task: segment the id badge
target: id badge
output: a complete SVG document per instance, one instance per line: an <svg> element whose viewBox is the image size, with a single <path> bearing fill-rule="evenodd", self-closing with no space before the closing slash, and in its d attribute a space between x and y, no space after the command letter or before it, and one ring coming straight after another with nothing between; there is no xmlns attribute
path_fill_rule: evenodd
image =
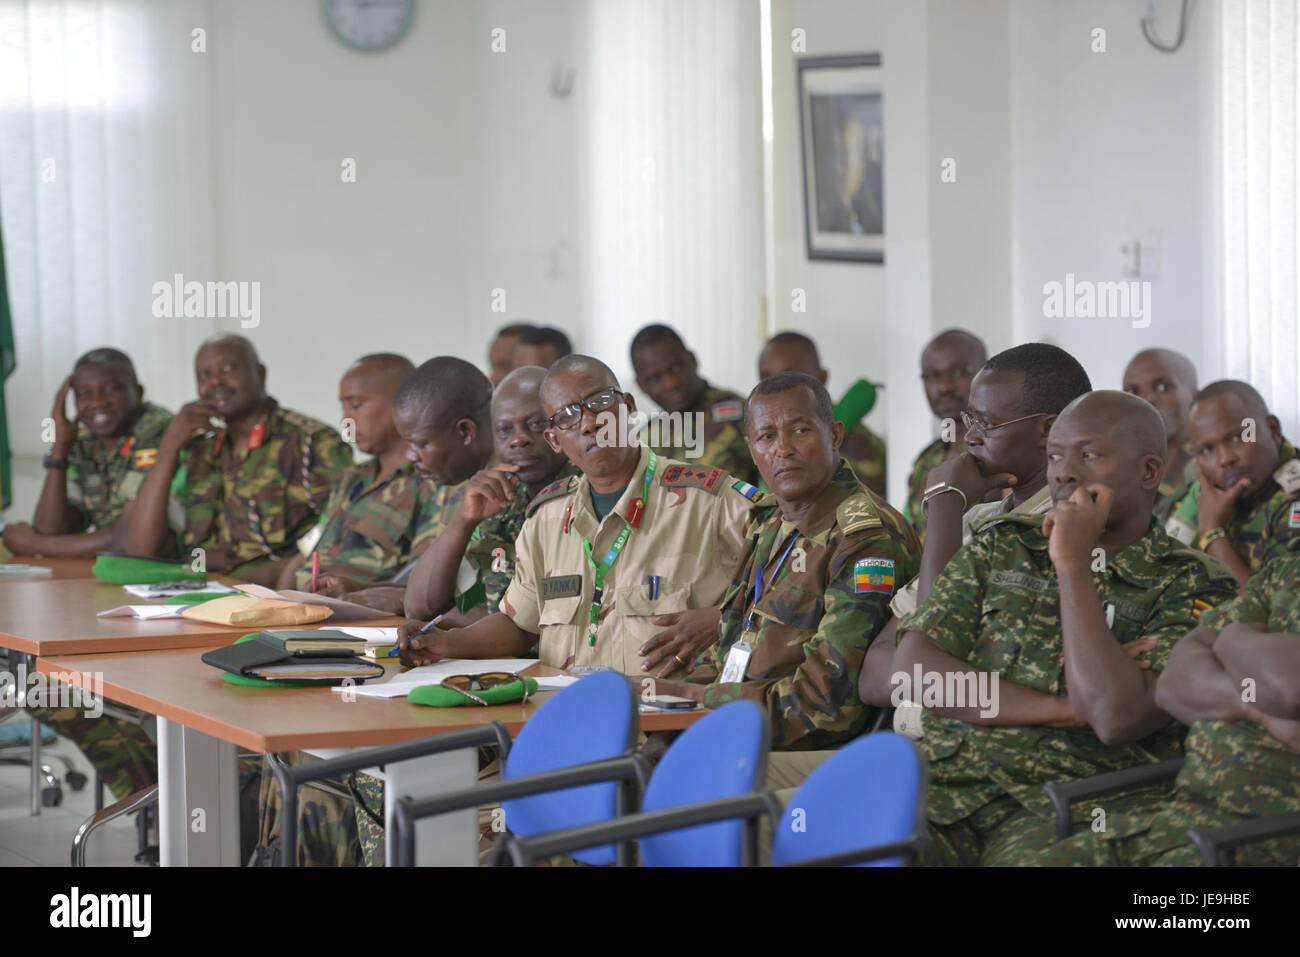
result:
<svg viewBox="0 0 1300 957"><path fill-rule="evenodd" d="M753 650L748 641L743 640L735 642L729 651L722 674L719 679L720 683L730 683L743 681L746 669Z"/></svg>

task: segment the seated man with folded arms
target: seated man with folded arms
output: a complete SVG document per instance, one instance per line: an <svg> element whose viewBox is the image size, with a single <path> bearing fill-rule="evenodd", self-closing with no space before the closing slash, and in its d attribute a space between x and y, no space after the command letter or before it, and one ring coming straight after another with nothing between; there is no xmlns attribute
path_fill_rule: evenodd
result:
<svg viewBox="0 0 1300 957"><path fill-rule="evenodd" d="M1053 504L1047 482L1046 444L1050 430L1063 407L1092 389L1087 374L1077 360L1060 348L1046 343L1029 343L1006 350L987 361L970 383L969 410L962 413L968 449L932 469L927 479L927 497L923 501L927 532L918 576L898 590L890 604L895 617L872 645L862 672L860 691L866 703L888 705L897 622L926 598L950 559L985 520L1002 514L1045 514ZM997 502L983 502L988 492L1009 487L1010 492Z"/></svg>
<svg viewBox="0 0 1300 957"><path fill-rule="evenodd" d="M1293 542L1289 551L1274 558L1248 582L1241 595L1203 614L1198 625L1175 645L1156 689L1156 704L1191 728L1185 742L1186 762L1176 778L1173 795L1160 794L1128 830L1085 831L1055 845L1024 863L1043 865L1192 866L1202 859L1186 833L1189 828L1216 828L1251 819L1300 812L1300 568L1300 542ZM1246 845L1235 852L1238 864L1294 867L1300 859L1300 838L1292 837ZM1089 803L1106 809L1113 798L1102 796Z"/></svg>
<svg viewBox="0 0 1300 957"><path fill-rule="evenodd" d="M54 443L45 459L45 479L32 523L11 523L4 529L3 542L14 555L85 557L119 549L134 500L157 455L158 442L172 415L162 407L143 401L144 389L138 382L130 357L114 348L100 348L81 356L55 396L51 418L55 427ZM66 400L71 391L76 407L75 419L68 418Z"/></svg>
<svg viewBox="0 0 1300 957"><path fill-rule="evenodd" d="M344 472L336 483L318 524L297 543L299 552L280 573L279 588L313 589L313 556L318 556L320 574L315 583L316 592L346 599L391 614L402 614L403 588L381 586L416 557L413 546L436 507L437 486L416 473L414 465L407 458L407 446L395 427L392 400L401 383L415 368L409 360L395 354L375 354L360 359L346 370L339 387L344 420L352 422L356 447L373 458Z"/></svg>
<svg viewBox="0 0 1300 957"><path fill-rule="evenodd" d="M774 335L761 350L758 364L760 381L781 372L800 372L815 378L825 387L829 374L821 365L817 347L811 338L798 332L786 331ZM884 441L860 421L847 428L839 451L861 482L883 500L885 493L885 461L886 449Z"/></svg>
<svg viewBox="0 0 1300 957"><path fill-rule="evenodd" d="M1188 435L1188 417L1193 399L1197 391L1197 372L1191 360L1179 353L1168 349L1156 348L1140 351L1130 361L1123 374L1123 390L1147 401L1161 414L1166 427L1167 447L1165 476L1158 490L1154 513L1161 523L1166 522L1196 477L1195 462Z"/></svg>
<svg viewBox="0 0 1300 957"><path fill-rule="evenodd" d="M770 492L759 497L747 527L745 552L722 601L720 641L705 651L684 681L656 681L654 693L690 697L711 708L742 698L754 701L770 716L773 751L807 750L841 745L866 729L870 711L857 697L858 674L868 645L890 617L888 604L896 582L912 577L918 566L920 544L909 524L862 483L839 453L845 427L833 419L830 396L818 380L798 372L783 372L761 380L748 397L746 426L750 451Z"/></svg>
<svg viewBox="0 0 1300 957"><path fill-rule="evenodd" d="M458 509L438 538L417 561L406 588L405 613L411 619L428 620L455 607L467 623L498 611L500 601L514 574L515 540L524 522L529 502L543 489L579 473L562 453L551 449L542 434L547 426L539 391L547 370L527 365L508 374L494 391L491 407L493 437L498 464L478 471L467 483ZM457 584L463 568L467 574L465 588L458 595Z"/></svg>
<svg viewBox="0 0 1300 957"><path fill-rule="evenodd" d="M280 406L265 390L266 371L249 340L236 334L211 338L200 347L194 361L200 399L184 405L163 434L155 463L142 487L130 520L125 550L132 554L202 560L206 570L274 587L283 567L294 554L296 542L316 524L334 482L352 462L351 451L331 427ZM175 515L169 505L169 496L174 496Z"/></svg>
<svg viewBox="0 0 1300 957"><path fill-rule="evenodd" d="M1075 400L1060 414L1047 439L1048 479L1055 507L1045 515L1009 515L993 518L951 560L925 600L901 622L893 675L895 702L912 717L900 722L918 741L930 767L928 863L1011 864L1051 843L1053 814L1042 785L1166 759L1178 753L1182 731L1154 701L1157 680L1174 641L1193 627L1201 610L1233 596L1232 577L1220 563L1171 539L1152 518L1152 503L1164 473L1165 431L1159 415L1148 403L1123 392L1098 391ZM1116 801L1108 815L1108 827L1121 827L1126 802Z"/></svg>
<svg viewBox="0 0 1300 957"><path fill-rule="evenodd" d="M920 356L921 376L927 401L933 414L940 423L940 436L920 451L914 462L908 479L908 498L903 513L924 541L926 518L922 503L927 476L933 468L957 456L965 448L964 431L960 418L961 412L967 408L970 383L975 374L988 358L984 343L973 334L961 329L950 329L937 334L924 348Z"/></svg>
<svg viewBox="0 0 1300 957"><path fill-rule="evenodd" d="M1208 385L1197 394L1189 416L1189 432L1197 466L1199 487L1194 497L1190 490L1166 528L1187 544L1198 546L1224 563L1242 586L1273 557L1286 551L1289 542L1300 535L1300 459L1295 448L1283 437L1278 419L1270 413L1261 395L1247 383L1225 379ZM1183 519L1193 504L1200 533Z"/></svg>

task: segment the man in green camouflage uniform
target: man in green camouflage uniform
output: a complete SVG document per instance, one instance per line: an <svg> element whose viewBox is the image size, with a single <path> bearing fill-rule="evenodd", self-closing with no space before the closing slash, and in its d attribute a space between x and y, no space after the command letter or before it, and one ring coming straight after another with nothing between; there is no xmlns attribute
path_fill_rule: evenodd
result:
<svg viewBox="0 0 1300 957"><path fill-rule="evenodd" d="M1150 514L1163 469L1164 430L1153 407L1122 392L1092 392L1070 404L1053 425L1047 449L1054 508L1047 516L1010 515L992 520L953 558L925 601L899 624L900 642L894 660L899 729L921 735L919 744L930 765L928 863L1008 865L1044 848L1052 837L1052 810L1041 788L1048 781L1076 778L1161 760L1177 753L1181 730L1154 704L1155 680L1175 639L1194 627L1200 608L1232 597L1232 580L1220 564L1169 539ZM1106 827L1126 828L1129 802L1117 801L1107 812ZM959 692L975 688L982 677L999 681L975 703Z"/></svg>
<svg viewBox="0 0 1300 957"><path fill-rule="evenodd" d="M1193 866L1202 860L1186 833L1190 827L1212 828L1261 817L1300 812L1300 711L1295 708L1294 688L1300 685L1300 549L1294 541L1290 551L1273 559L1250 580L1240 596L1204 613L1198 626L1175 646L1158 686L1156 703L1192 728L1185 741L1186 762L1176 778L1173 793L1153 798L1128 831L1077 834L1025 862L1049 865ZM1245 846L1236 851L1239 865L1296 866L1300 859L1300 839L1290 837ZM1104 796L1091 802L1104 808L1112 799ZM1248 704L1243 699L1246 686L1253 691Z"/></svg>
<svg viewBox="0 0 1300 957"><path fill-rule="evenodd" d="M684 682L659 681L655 693L683 695L712 708L742 698L754 701L769 715L773 751L805 750L837 746L865 730L870 713L857 696L858 675L867 646L890 617L888 603L896 583L916 574L920 543L903 518L865 487L838 453L844 425L834 421L830 397L817 379L799 372L783 372L764 379L750 395L747 422L752 453L772 493L757 493L747 530L745 552L722 601L719 644L706 650Z"/></svg>
<svg viewBox="0 0 1300 957"><path fill-rule="evenodd" d="M660 427L659 443L651 446L662 457L687 462L698 467L709 466L718 468L752 485L760 481L746 444L743 428L745 403L737 393L711 386L698 375L696 357L686 347L676 332L667 326L655 324L642 328L633 339L630 350L638 386L669 415L651 421L651 428ZM691 433L702 446L694 447L666 440L679 438L685 441L687 435L674 436L668 426L680 418L684 424L689 417ZM702 421L702 435L694 431Z"/></svg>
<svg viewBox="0 0 1300 957"><path fill-rule="evenodd" d="M1164 525L1197 476L1188 431L1188 418L1193 399L1197 392L1197 372L1190 359L1172 350L1156 348L1140 351L1130 361L1122 376L1123 390L1147 401L1161 414L1166 429L1167 447L1165 473L1157 494L1154 511L1158 521Z"/></svg>
<svg viewBox="0 0 1300 957"><path fill-rule="evenodd" d="M105 348L82 355L56 395L51 416L55 430L54 443L45 459L45 479L32 524L11 522L4 531L4 543L14 555L89 557L114 549L114 542L125 534L124 512L128 512L156 457L159 440L171 419L169 411L143 400L144 390L137 380L130 358L118 350ZM76 418L69 419L65 401L71 392L76 404Z"/></svg>
<svg viewBox="0 0 1300 957"><path fill-rule="evenodd" d="M316 524L334 483L352 461L351 451L331 427L284 408L265 393L265 372L250 341L239 336L222 336L210 340L198 350L195 361L200 399L183 407L161 438L157 463L142 488L130 523L126 550L133 554L189 558L200 548L206 570L273 586L300 538ZM211 418L223 419L226 427L213 430ZM169 519L176 545L169 540ZM169 491L174 497L174 507L169 509Z"/></svg>
<svg viewBox="0 0 1300 957"><path fill-rule="evenodd" d="M1243 382L1224 380L1210 384L1198 393L1190 411L1189 430L1198 472L1198 482L1165 527L1186 544L1198 546L1225 563L1242 586L1274 556L1285 552L1290 541L1300 536L1300 460L1294 447L1283 437L1278 419L1270 414L1264 400L1254 388ZM1194 512L1198 526L1195 530L1186 517Z"/></svg>
<svg viewBox="0 0 1300 957"><path fill-rule="evenodd" d="M921 376L930 410L941 423L941 436L925 447L914 462L908 481L908 497L903 513L923 540L926 520L922 502L926 479L932 469L961 453L965 447L960 415L966 408L971 380L987 359L986 350L981 340L965 330L951 329L940 333L929 342L921 354Z"/></svg>
<svg viewBox="0 0 1300 957"><path fill-rule="evenodd" d="M103 348L82 355L56 395L51 416L55 426L54 444L45 460L46 475L33 523L12 523L5 529L4 542L15 555L88 556L114 549L114 542L125 530L125 517L156 457L159 438L172 417L164 408L143 401L144 389L139 384L130 358L116 349ZM30 708L31 717L70 740L82 751L116 798L121 799L156 782L155 744L141 723L143 715L123 706L117 706L136 720L121 720L105 715L89 718L78 708ZM76 404L76 419L68 418L65 400L71 391Z"/></svg>
<svg viewBox="0 0 1300 957"><path fill-rule="evenodd" d="M817 348L812 339L798 332L783 332L775 335L765 344L759 355L758 372L760 381L781 372L798 372L811 376L825 386L830 375L821 365ZM839 451L860 481L879 497L883 499L886 493L885 462L885 442L859 421L854 423L844 423L845 431Z"/></svg>

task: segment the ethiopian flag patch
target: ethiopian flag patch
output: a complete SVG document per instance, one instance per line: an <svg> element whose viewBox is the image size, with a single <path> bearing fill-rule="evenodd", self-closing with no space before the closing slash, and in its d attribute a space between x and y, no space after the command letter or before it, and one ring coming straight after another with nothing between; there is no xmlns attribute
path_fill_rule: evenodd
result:
<svg viewBox="0 0 1300 957"><path fill-rule="evenodd" d="M877 593L889 595L894 592L895 570L895 563L893 559L875 558L865 558L857 561L854 568L854 593Z"/></svg>

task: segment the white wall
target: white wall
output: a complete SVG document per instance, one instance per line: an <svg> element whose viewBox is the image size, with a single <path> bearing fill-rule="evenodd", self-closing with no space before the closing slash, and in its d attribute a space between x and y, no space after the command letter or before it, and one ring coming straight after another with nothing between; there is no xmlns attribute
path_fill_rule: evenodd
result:
<svg viewBox="0 0 1300 957"><path fill-rule="evenodd" d="M314 0L270 3L238 0L218 5L208 44L216 61L214 108L218 264L224 278L261 280L264 319L250 335L269 368L269 389L285 403L329 422L338 421L337 384L342 368L362 353L383 350L402 352L417 363L437 354L457 354L482 365L492 331L510 318L525 317L573 331L579 304L574 250L576 191L572 104L547 93L552 65L574 57L570 2L420 2L410 33L393 48L373 55L354 52L333 38ZM341 182L343 158L356 159L357 182ZM506 52L491 52L491 30L505 29ZM506 312L493 312L494 289L505 290Z"/></svg>

